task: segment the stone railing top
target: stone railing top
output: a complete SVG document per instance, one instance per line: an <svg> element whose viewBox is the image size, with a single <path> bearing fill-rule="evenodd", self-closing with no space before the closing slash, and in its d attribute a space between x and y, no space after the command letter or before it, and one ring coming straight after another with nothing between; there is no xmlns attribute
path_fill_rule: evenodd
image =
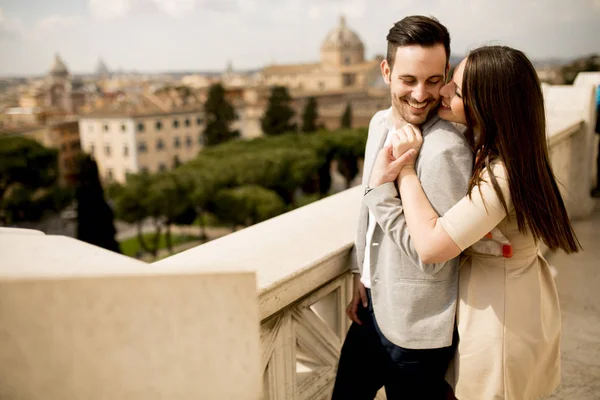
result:
<svg viewBox="0 0 600 400"><path fill-rule="evenodd" d="M257 275L257 288L261 297L261 317L265 318L347 270L348 266L348 254L354 240L359 207L362 193L360 188L354 188L218 239L151 264L154 271L165 270L184 273L193 272L255 271Z"/></svg>
<svg viewBox="0 0 600 400"><path fill-rule="evenodd" d="M45 235L45 233L41 231L32 229L16 228L12 228L0 227L0 235Z"/></svg>
<svg viewBox="0 0 600 400"><path fill-rule="evenodd" d="M3 228L0 232L0 280L41 279L61 279L123 275L148 275L152 273L152 269L146 263L78 240L63 236L45 235L38 231L10 228Z"/></svg>
<svg viewBox="0 0 600 400"><path fill-rule="evenodd" d="M549 117L547 120L547 134L549 145L552 146L571 136L579 131L584 123L582 119L575 118L553 118Z"/></svg>

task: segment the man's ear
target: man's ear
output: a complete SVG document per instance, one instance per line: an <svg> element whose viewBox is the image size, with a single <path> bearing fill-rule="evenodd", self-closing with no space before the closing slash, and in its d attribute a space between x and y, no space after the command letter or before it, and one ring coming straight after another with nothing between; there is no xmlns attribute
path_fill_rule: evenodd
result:
<svg viewBox="0 0 600 400"><path fill-rule="evenodd" d="M387 59L383 59L383 60L380 65L382 76L384 80L384 81L388 86L391 82L391 69L387 61Z"/></svg>

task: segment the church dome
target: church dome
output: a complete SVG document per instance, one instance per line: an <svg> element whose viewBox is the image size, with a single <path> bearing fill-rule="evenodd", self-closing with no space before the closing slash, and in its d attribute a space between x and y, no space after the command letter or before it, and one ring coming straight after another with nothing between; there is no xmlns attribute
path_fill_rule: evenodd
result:
<svg viewBox="0 0 600 400"><path fill-rule="evenodd" d="M340 19L340 23L338 26L328 33L323 42L321 47L321 51L344 50L363 50L364 46L358 35L346 26L345 18L342 16Z"/></svg>
<svg viewBox="0 0 600 400"><path fill-rule="evenodd" d="M54 63L50 71L50 75L56 77L66 77L70 74L66 66L58 54L56 54L55 57Z"/></svg>

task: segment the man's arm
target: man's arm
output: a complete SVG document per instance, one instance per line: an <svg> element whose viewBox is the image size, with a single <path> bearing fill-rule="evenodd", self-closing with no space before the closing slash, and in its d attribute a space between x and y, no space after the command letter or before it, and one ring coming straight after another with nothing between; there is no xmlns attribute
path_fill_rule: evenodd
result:
<svg viewBox="0 0 600 400"><path fill-rule="evenodd" d="M466 195L472 166L472 154L469 147L458 144L433 154L422 153L419 162L420 179L424 192L439 216L444 213ZM374 188L362 199L374 216L381 229L397 244L401 252L411 261L413 265L429 275L434 275L445 266L447 262L441 263L427 264L422 262L417 253L410 237L403 212L403 208L394 182L389 182Z"/></svg>

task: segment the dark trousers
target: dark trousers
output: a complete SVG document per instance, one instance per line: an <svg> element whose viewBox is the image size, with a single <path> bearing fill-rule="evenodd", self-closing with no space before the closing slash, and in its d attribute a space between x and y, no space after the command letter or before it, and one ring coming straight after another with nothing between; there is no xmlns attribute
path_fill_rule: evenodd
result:
<svg viewBox="0 0 600 400"><path fill-rule="evenodd" d="M363 325L352 323L342 347L332 398L334 400L373 400L379 388L384 387L388 400L404 399L409 400L445 400L448 387L444 379L447 368L455 350L458 338L455 333L452 346L436 349L415 350L399 347L390 342L384 337L376 323L369 292L369 306L365 309L360 304L358 314Z"/></svg>

